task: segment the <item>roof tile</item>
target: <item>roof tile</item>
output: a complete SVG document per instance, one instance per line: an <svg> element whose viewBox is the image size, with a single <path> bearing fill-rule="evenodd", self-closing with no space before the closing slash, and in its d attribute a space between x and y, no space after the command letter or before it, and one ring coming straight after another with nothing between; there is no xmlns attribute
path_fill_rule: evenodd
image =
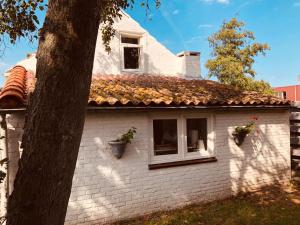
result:
<svg viewBox="0 0 300 225"><path fill-rule="evenodd" d="M284 104L288 104L290 102L270 95L264 95L254 92L244 92L234 88L232 86L221 84L217 82L209 80L188 80L176 77L164 76L138 75L100 75L95 77L92 82L89 101L100 105L105 104L114 105L118 103L123 105L127 104L140 105L162 104L167 105L233 105Z"/></svg>
<svg viewBox="0 0 300 225"><path fill-rule="evenodd" d="M25 88L26 76L26 70L24 67L20 66L15 66L15 67L11 69L9 77L8 77L0 94L0 107L3 108L10 108L23 105L25 104L26 97L25 94L26 86Z"/></svg>
<svg viewBox="0 0 300 225"><path fill-rule="evenodd" d="M289 101L277 98L276 96L264 95L254 92L246 92L236 89L231 86L222 84L211 80L188 80L176 77L166 76L142 75L94 75L92 81L88 104L93 105L117 106L124 105L134 105L138 106L159 105L175 106L182 105L188 106L207 105L272 105L274 104L289 105ZM34 75L21 66L17 66L12 69L8 78L0 94L0 107L7 108L22 106L26 105L28 94L34 90L36 79Z"/></svg>

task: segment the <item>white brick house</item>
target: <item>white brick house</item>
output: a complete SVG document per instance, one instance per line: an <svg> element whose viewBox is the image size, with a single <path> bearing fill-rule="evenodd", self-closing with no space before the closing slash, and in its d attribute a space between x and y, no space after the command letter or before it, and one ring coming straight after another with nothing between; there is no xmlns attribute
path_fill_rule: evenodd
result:
<svg viewBox="0 0 300 225"><path fill-rule="evenodd" d="M66 224L99 224L173 208L189 204L227 197L242 191L250 191L275 182L286 184L290 179L289 103L271 96L264 96L253 93L244 93L213 81L191 80L200 78L199 53L186 51L176 56L164 47L127 15L116 24L117 35L113 42L111 56L104 52L100 36L97 45L93 72L95 76L93 81L83 135L76 167L66 220ZM25 106L28 92L32 92L34 85L35 59L32 55L7 72L7 82L0 95L1 114L6 113L7 126L7 152L9 159L8 178L2 189L1 201L5 199L4 194L13 190L13 182L21 152L20 145L23 128ZM133 126L137 128L137 133L131 145L128 145L125 153L121 159L116 159L112 154L108 142L116 138ZM232 134L236 126L246 125L254 115L258 118L256 129L245 140L241 147L235 144ZM16 76L24 85L13 82Z"/></svg>

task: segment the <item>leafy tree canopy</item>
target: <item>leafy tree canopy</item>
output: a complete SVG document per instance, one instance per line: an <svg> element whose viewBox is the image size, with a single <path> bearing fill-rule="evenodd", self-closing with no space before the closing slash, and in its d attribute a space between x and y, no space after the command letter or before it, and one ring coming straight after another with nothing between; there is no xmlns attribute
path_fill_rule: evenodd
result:
<svg viewBox="0 0 300 225"><path fill-rule="evenodd" d="M36 35L32 32L36 31L36 27L39 23L38 18L36 14L37 9L44 10L43 0L0 0L0 40L2 43L6 34L13 45L19 37L36 38Z"/></svg>
<svg viewBox="0 0 300 225"><path fill-rule="evenodd" d="M47 6L44 0L0 0L0 42L4 43L4 38L8 37L10 43L14 44L18 38L23 37L27 38L32 41L33 39L37 38L36 32L39 21L37 15L37 10L43 10ZM121 11L131 7L132 8L136 0L103 0L102 8L99 10L102 25L102 36L103 42L108 52L111 50L109 44L111 40L115 33L115 31L113 28L114 18L122 16ZM150 8L149 0L139 0L141 6L145 7L147 12ZM156 7L160 7L160 0L153 0Z"/></svg>
<svg viewBox="0 0 300 225"><path fill-rule="evenodd" d="M247 91L258 91L267 94L272 94L271 86L266 81L258 81L254 79L256 73L253 67L255 61L254 58L260 54L265 55L265 52L271 48L267 45L269 44L254 43L255 37L253 32L244 30L244 23L233 18L228 22L224 22L219 31L210 36L208 40L211 48L213 49L212 54L213 58L207 61L206 66L209 71L209 77L216 77L222 83L229 84Z"/></svg>

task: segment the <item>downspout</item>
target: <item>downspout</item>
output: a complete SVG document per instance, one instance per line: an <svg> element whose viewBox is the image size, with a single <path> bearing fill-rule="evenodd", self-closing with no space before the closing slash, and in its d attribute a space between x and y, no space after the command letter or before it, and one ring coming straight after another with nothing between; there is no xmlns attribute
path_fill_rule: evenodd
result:
<svg viewBox="0 0 300 225"><path fill-rule="evenodd" d="M1 156L1 160L9 158L8 157L8 150L7 135L7 131L6 114L4 113L1 114L0 129L0 146ZM1 167L4 168L5 168L6 176L1 185L1 204L0 202L1 207L0 209L1 213L1 217L6 215L7 200L9 193L9 173L8 166L9 165L5 164Z"/></svg>

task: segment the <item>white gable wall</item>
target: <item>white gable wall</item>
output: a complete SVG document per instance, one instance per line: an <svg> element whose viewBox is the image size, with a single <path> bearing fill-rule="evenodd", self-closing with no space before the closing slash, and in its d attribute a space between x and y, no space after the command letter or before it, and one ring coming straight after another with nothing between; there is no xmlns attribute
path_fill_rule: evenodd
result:
<svg viewBox="0 0 300 225"><path fill-rule="evenodd" d="M190 78L200 78L200 61L199 56L195 57L179 57L172 53L164 46L160 43L127 14L124 14L121 20L118 19L114 25L117 32L110 44L112 50L110 54L106 52L102 42L101 29L99 29L99 33L96 45L94 63L93 74L129 74L127 73L158 75L163 75L176 76ZM140 38L140 45L142 46L141 61L141 69L138 71L127 71L123 70L123 57L121 45L121 34L125 34L129 36L135 36ZM36 69L36 54L29 54L25 59L15 64L22 66L30 72L35 73Z"/></svg>
<svg viewBox="0 0 300 225"><path fill-rule="evenodd" d="M142 70L136 73L152 74L159 75L173 75L182 76L182 59L178 57L172 53L166 48L161 44L135 21L131 17L126 14L125 13L121 20L117 20L114 26L117 31L115 38L112 40L110 45L113 51L109 54L106 52L102 43L101 31L99 28L99 34L97 42L95 55L94 66L93 74L118 74L131 73L122 70L122 63L121 38L121 34L125 34L131 36L136 36L140 37L142 48Z"/></svg>

